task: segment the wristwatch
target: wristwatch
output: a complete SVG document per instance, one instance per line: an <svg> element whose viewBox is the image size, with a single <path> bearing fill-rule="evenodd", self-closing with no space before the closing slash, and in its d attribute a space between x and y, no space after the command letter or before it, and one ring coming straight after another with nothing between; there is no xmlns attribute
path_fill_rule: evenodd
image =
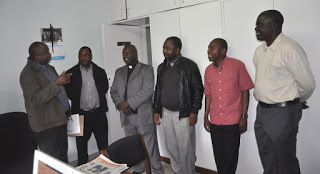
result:
<svg viewBox="0 0 320 174"><path fill-rule="evenodd" d="M241 116L245 118L248 118L248 114L246 113L242 113Z"/></svg>

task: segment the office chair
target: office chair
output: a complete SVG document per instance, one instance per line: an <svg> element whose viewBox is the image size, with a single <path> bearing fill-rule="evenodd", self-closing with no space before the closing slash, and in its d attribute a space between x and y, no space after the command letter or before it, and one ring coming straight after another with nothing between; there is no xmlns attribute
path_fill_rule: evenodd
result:
<svg viewBox="0 0 320 174"><path fill-rule="evenodd" d="M0 146L0 155L1 153L0 162L0 173L11 174L17 173L31 174L33 166L33 160L34 150L37 149L36 143L34 138L28 121L28 117L26 113L20 112L13 112L0 115L0 137L1 141Z"/></svg>
<svg viewBox="0 0 320 174"><path fill-rule="evenodd" d="M105 151L100 151L100 153L105 155L106 156L111 160L117 163L128 164L126 165L130 168L145 160L145 168L146 174L151 174L151 168L149 155L145 145L143 137L140 133L136 135L128 136L116 141L107 147Z"/></svg>

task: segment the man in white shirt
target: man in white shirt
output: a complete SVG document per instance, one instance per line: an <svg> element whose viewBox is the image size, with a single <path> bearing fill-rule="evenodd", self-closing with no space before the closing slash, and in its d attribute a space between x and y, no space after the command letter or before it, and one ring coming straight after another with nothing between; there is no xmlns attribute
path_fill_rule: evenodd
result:
<svg viewBox="0 0 320 174"><path fill-rule="evenodd" d="M258 17L256 23L256 36L259 41L265 41L256 49L253 60L256 70L255 86L254 91L254 96L259 103L257 107L257 115L254 127L260 156L264 170L264 174L300 174L299 162L296 156L296 141L299 123L302 115L302 108L307 106L305 105L306 101L312 94L315 87L315 81L311 71L307 56L303 49L299 44L282 33L283 17L279 11L273 10L269 10L261 13Z"/></svg>

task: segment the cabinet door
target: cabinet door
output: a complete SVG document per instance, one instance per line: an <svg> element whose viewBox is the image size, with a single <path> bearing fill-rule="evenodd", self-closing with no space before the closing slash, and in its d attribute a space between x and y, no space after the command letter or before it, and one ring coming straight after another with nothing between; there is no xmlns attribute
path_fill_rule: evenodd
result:
<svg viewBox="0 0 320 174"><path fill-rule="evenodd" d="M219 2L212 2L210 3L202 4L185 8L180 9L180 14L181 36L183 45L182 52L184 56L189 57L195 61L199 66L202 73L209 63L207 53L207 49L209 44L211 40L218 37L222 37L223 32L221 11L221 7Z"/></svg>
<svg viewBox="0 0 320 174"><path fill-rule="evenodd" d="M263 43L257 41L255 33L255 25L258 15L262 12L266 10L273 9L273 0L256 1L256 0L235 0L224 2L225 33L227 42L229 46L228 53L229 56L239 59L247 65L247 69L253 79L254 75L255 69L252 62L253 54L257 46ZM256 100L249 100L253 102Z"/></svg>
<svg viewBox="0 0 320 174"><path fill-rule="evenodd" d="M164 58L162 51L163 50L163 46L165 39L171 36L175 36L180 37L179 13L179 10L173 10L171 11L170 11L154 14L150 16L150 31L152 51L152 57L153 67L156 69L161 62L163 62Z"/></svg>
<svg viewBox="0 0 320 174"><path fill-rule="evenodd" d="M156 13L159 12L165 11L176 8L180 7L180 0L149 0L149 8L150 14Z"/></svg>
<svg viewBox="0 0 320 174"><path fill-rule="evenodd" d="M109 1L108 5L109 9L110 20L111 24L112 22L122 20L127 19L126 8L126 4L125 0L109 0L108 3Z"/></svg>
<svg viewBox="0 0 320 174"><path fill-rule="evenodd" d="M219 2L212 2L210 3L202 4L185 8L180 9L180 22L181 28L182 50L182 55L196 62L200 70L203 79L205 69L211 62L208 61L208 57L207 52L208 46L211 40L218 37L222 37L222 26L221 7ZM197 147L196 152L197 158L196 165L202 167L214 170L216 170L216 166L215 166L213 153L211 145L211 140L210 135L204 130L203 125L203 119L199 119L204 115L205 106L204 108L204 99L203 101L203 106L198 115L199 118L196 127L197 136L196 137Z"/></svg>
<svg viewBox="0 0 320 174"><path fill-rule="evenodd" d="M162 51L163 50L163 46L165 39L171 36L175 36L180 37L179 15L179 11L177 10L171 10L173 11L169 11L155 14L150 16L150 29L152 56L152 64L154 68L155 76L156 78L158 65L163 62L164 58ZM159 148L161 156L169 157L168 156L164 139L163 128L163 124L159 124L161 125L157 126Z"/></svg>
<svg viewBox="0 0 320 174"><path fill-rule="evenodd" d="M255 34L255 26L256 20L258 16L261 12L269 9L273 9L273 0L265 0L261 1L253 0L233 0L231 1L225 1L224 3L225 33L226 37L225 38L228 43L228 50L227 55L235 58L241 60L245 64L248 71L250 75L252 80L254 80L255 75L255 70L254 66L252 62L253 56L255 50L258 45L262 44L262 42L257 41ZM254 128L255 112L255 107L257 103L253 96L254 95L250 95L250 106L248 112L249 116L253 116L248 119L248 129L249 131L241 135L241 144L240 149L239 162L237 170L237 173L253 173L263 173L263 171L260 160L255 139L255 136L253 132ZM253 90L251 88L250 93L252 94Z"/></svg>
<svg viewBox="0 0 320 174"><path fill-rule="evenodd" d="M182 7L198 4L212 1L217 1L215 0L180 0L180 7Z"/></svg>
<svg viewBox="0 0 320 174"><path fill-rule="evenodd" d="M148 15L149 12L148 7L148 0L126 0L127 10L127 18L130 19L139 17Z"/></svg>

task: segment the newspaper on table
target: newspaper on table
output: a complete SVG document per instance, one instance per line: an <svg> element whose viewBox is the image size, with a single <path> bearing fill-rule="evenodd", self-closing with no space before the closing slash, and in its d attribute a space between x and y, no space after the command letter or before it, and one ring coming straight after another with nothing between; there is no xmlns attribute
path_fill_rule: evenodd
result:
<svg viewBox="0 0 320 174"><path fill-rule="evenodd" d="M92 161L77 167L77 170L86 174L120 174L127 169L128 169L127 164L119 164L112 161L103 155L101 153L101 155Z"/></svg>

